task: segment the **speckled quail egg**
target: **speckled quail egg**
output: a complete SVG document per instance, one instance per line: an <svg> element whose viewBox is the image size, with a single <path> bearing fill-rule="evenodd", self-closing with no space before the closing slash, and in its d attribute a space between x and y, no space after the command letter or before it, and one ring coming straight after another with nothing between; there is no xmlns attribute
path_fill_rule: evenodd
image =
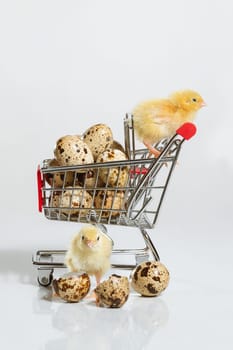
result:
<svg viewBox="0 0 233 350"><path fill-rule="evenodd" d="M114 150L117 149L124 153L125 153L125 149L124 148L118 141L114 140L113 141L113 142L110 147L110 148Z"/></svg>
<svg viewBox="0 0 233 350"><path fill-rule="evenodd" d="M75 173L71 171L68 171L64 172L60 171L56 173L53 172L45 174L45 178L48 184L53 187L61 187L72 186L74 179ZM55 159L53 159L48 162L48 166L50 167L54 167L59 166L59 164L57 160Z"/></svg>
<svg viewBox="0 0 233 350"><path fill-rule="evenodd" d="M61 213L67 215L79 215L83 216L87 215L91 207L92 203L92 196L85 190L80 187L80 190L78 187L74 189L68 187L63 191L59 192L55 192L50 201L52 207L56 207L60 209L61 209Z"/></svg>
<svg viewBox="0 0 233 350"><path fill-rule="evenodd" d="M88 293L89 292L91 283L90 278L87 273L85 273L77 275L60 277L59 279L54 279L53 282L53 287L56 294L62 299L66 301L71 303L78 302L85 297Z"/></svg>
<svg viewBox="0 0 233 350"><path fill-rule="evenodd" d="M56 208L60 207L61 193L60 191L51 191L54 193L51 193L51 195L49 199L49 207L54 208L52 207Z"/></svg>
<svg viewBox="0 0 233 350"><path fill-rule="evenodd" d="M110 215L113 217L117 216L120 214L119 210L124 210L124 197L125 195L123 191L119 191L100 190L97 194L94 199L94 205L96 209L102 209L102 212L101 210L97 210L97 214L101 215L101 217L109 217Z"/></svg>
<svg viewBox="0 0 233 350"><path fill-rule="evenodd" d="M96 187L100 187L104 185L102 179L101 181L99 175L97 180L97 170L93 169L91 169L87 171L82 173L78 173L77 175L77 179L80 186L86 188L91 191L92 189L93 191Z"/></svg>
<svg viewBox="0 0 233 350"><path fill-rule="evenodd" d="M98 154L102 152L111 145L113 141L113 137L111 129L105 124L97 124L92 126L84 132L83 137L84 142L87 144L92 152L94 159L96 160L98 156Z"/></svg>
<svg viewBox="0 0 233 350"><path fill-rule="evenodd" d="M138 265L132 273L131 276L131 285L134 290L143 296L158 296L161 292L165 290L169 282L169 273L167 269L161 262L157 261L147 261Z"/></svg>
<svg viewBox="0 0 233 350"><path fill-rule="evenodd" d="M56 159L61 166L65 166L85 164L93 163L94 161L92 153L87 144L77 135L67 135L62 137L57 141L55 151L54 149L54 154Z"/></svg>
<svg viewBox="0 0 233 350"><path fill-rule="evenodd" d="M99 305L100 306L102 306L112 308L119 308L124 305L128 298L130 290L130 287L128 278L124 276L120 276L115 274L113 274L107 279L109 280L104 281L98 285L95 289L95 291Z"/></svg>
<svg viewBox="0 0 233 350"><path fill-rule="evenodd" d="M124 187L127 183L129 174L129 170L128 166L114 166L114 165L111 167L104 167L100 169L99 175L103 182L109 186L111 186ZM107 162L118 161L127 160L125 153L124 153L118 149L108 149L98 155L96 162L97 163L103 163Z"/></svg>

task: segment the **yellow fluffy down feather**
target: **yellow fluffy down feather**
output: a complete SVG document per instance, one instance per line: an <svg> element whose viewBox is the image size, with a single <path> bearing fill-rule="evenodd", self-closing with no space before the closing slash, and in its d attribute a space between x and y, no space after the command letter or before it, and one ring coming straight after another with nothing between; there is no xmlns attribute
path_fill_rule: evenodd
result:
<svg viewBox="0 0 233 350"><path fill-rule="evenodd" d="M96 279L97 284L99 284L102 276L109 270L111 265L110 260L111 255L113 246L113 242L110 237L101 231L99 227L92 225L86 225L76 234L74 236L71 242L70 247L67 252L65 258L65 263L68 268L70 272L78 272L83 271L90 275L94 275Z"/></svg>
<svg viewBox="0 0 233 350"><path fill-rule="evenodd" d="M195 117L198 110L205 105L203 98L197 92L190 90L184 90L173 93L166 99L158 99L146 101L136 106L132 113L133 114L135 131L137 136L156 157L158 156L158 152L151 146L162 140L162 139L171 137L181 125L187 122L192 122Z"/></svg>

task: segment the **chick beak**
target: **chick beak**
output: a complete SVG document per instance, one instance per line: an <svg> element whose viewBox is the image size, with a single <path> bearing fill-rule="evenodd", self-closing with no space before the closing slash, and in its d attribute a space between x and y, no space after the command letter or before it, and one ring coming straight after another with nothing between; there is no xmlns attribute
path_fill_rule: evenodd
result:
<svg viewBox="0 0 233 350"><path fill-rule="evenodd" d="M208 105L204 102L206 101L202 101L200 106L203 107L207 106Z"/></svg>
<svg viewBox="0 0 233 350"><path fill-rule="evenodd" d="M91 240L86 240L85 244L86 242L86 244L89 248L93 248L95 244L95 241Z"/></svg>

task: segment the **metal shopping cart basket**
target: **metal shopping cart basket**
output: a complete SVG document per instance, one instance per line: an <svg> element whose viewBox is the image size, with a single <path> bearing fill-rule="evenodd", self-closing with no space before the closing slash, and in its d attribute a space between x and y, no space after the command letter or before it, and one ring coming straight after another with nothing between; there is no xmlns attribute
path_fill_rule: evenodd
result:
<svg viewBox="0 0 233 350"><path fill-rule="evenodd" d="M169 181L177 160L183 142L191 138L196 132L195 124L189 123L183 124L170 139L163 140L155 147L162 152L158 158L151 157L147 149L136 149L133 121L133 116L126 115L124 122L125 150L128 160L70 166L50 166L51 160L44 160L42 166L38 168L37 174L38 186L38 201L39 211L44 213L47 219L81 223L90 223L99 225L106 230L106 225L118 225L138 228L146 245L139 249L113 249L113 254L134 255L137 264L150 258L150 256L155 260L160 260L159 255L147 231L155 226ZM54 269L65 268L64 260L65 250L38 250L33 256L33 265L37 268L39 285L48 286L52 281ZM131 269L136 265L124 264L112 264L112 267ZM57 186L56 179L58 175L63 181L61 186ZM114 185L112 180L114 177Z"/></svg>

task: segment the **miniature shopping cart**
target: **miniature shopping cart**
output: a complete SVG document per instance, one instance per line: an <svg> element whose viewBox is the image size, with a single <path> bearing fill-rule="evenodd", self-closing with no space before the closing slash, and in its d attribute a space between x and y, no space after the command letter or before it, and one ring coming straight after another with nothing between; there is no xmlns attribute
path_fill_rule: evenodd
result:
<svg viewBox="0 0 233 350"><path fill-rule="evenodd" d="M175 135L169 139L163 140L155 146L161 153L158 158L151 157L147 149L137 149L134 132L133 117L126 115L124 122L125 150L128 160L70 166L51 166L51 159L44 160L42 166L38 168L37 174L38 184L38 199L39 211L44 213L46 218L53 220L82 223L88 223L100 226L106 232L106 225L117 225L133 227L139 230L145 243L143 248L131 249L113 249L113 254L131 255L135 256L135 264L112 264L112 267L130 269L151 257L155 260L159 260L159 255L147 231L155 226L169 181L177 160L183 142L191 138L196 133L196 126L191 123L186 123L178 129ZM38 281L41 286L48 286L52 281L54 269L65 268L64 260L65 250L38 250L33 257L33 265L38 269ZM57 186L56 179L59 175L63 181L62 185Z"/></svg>

